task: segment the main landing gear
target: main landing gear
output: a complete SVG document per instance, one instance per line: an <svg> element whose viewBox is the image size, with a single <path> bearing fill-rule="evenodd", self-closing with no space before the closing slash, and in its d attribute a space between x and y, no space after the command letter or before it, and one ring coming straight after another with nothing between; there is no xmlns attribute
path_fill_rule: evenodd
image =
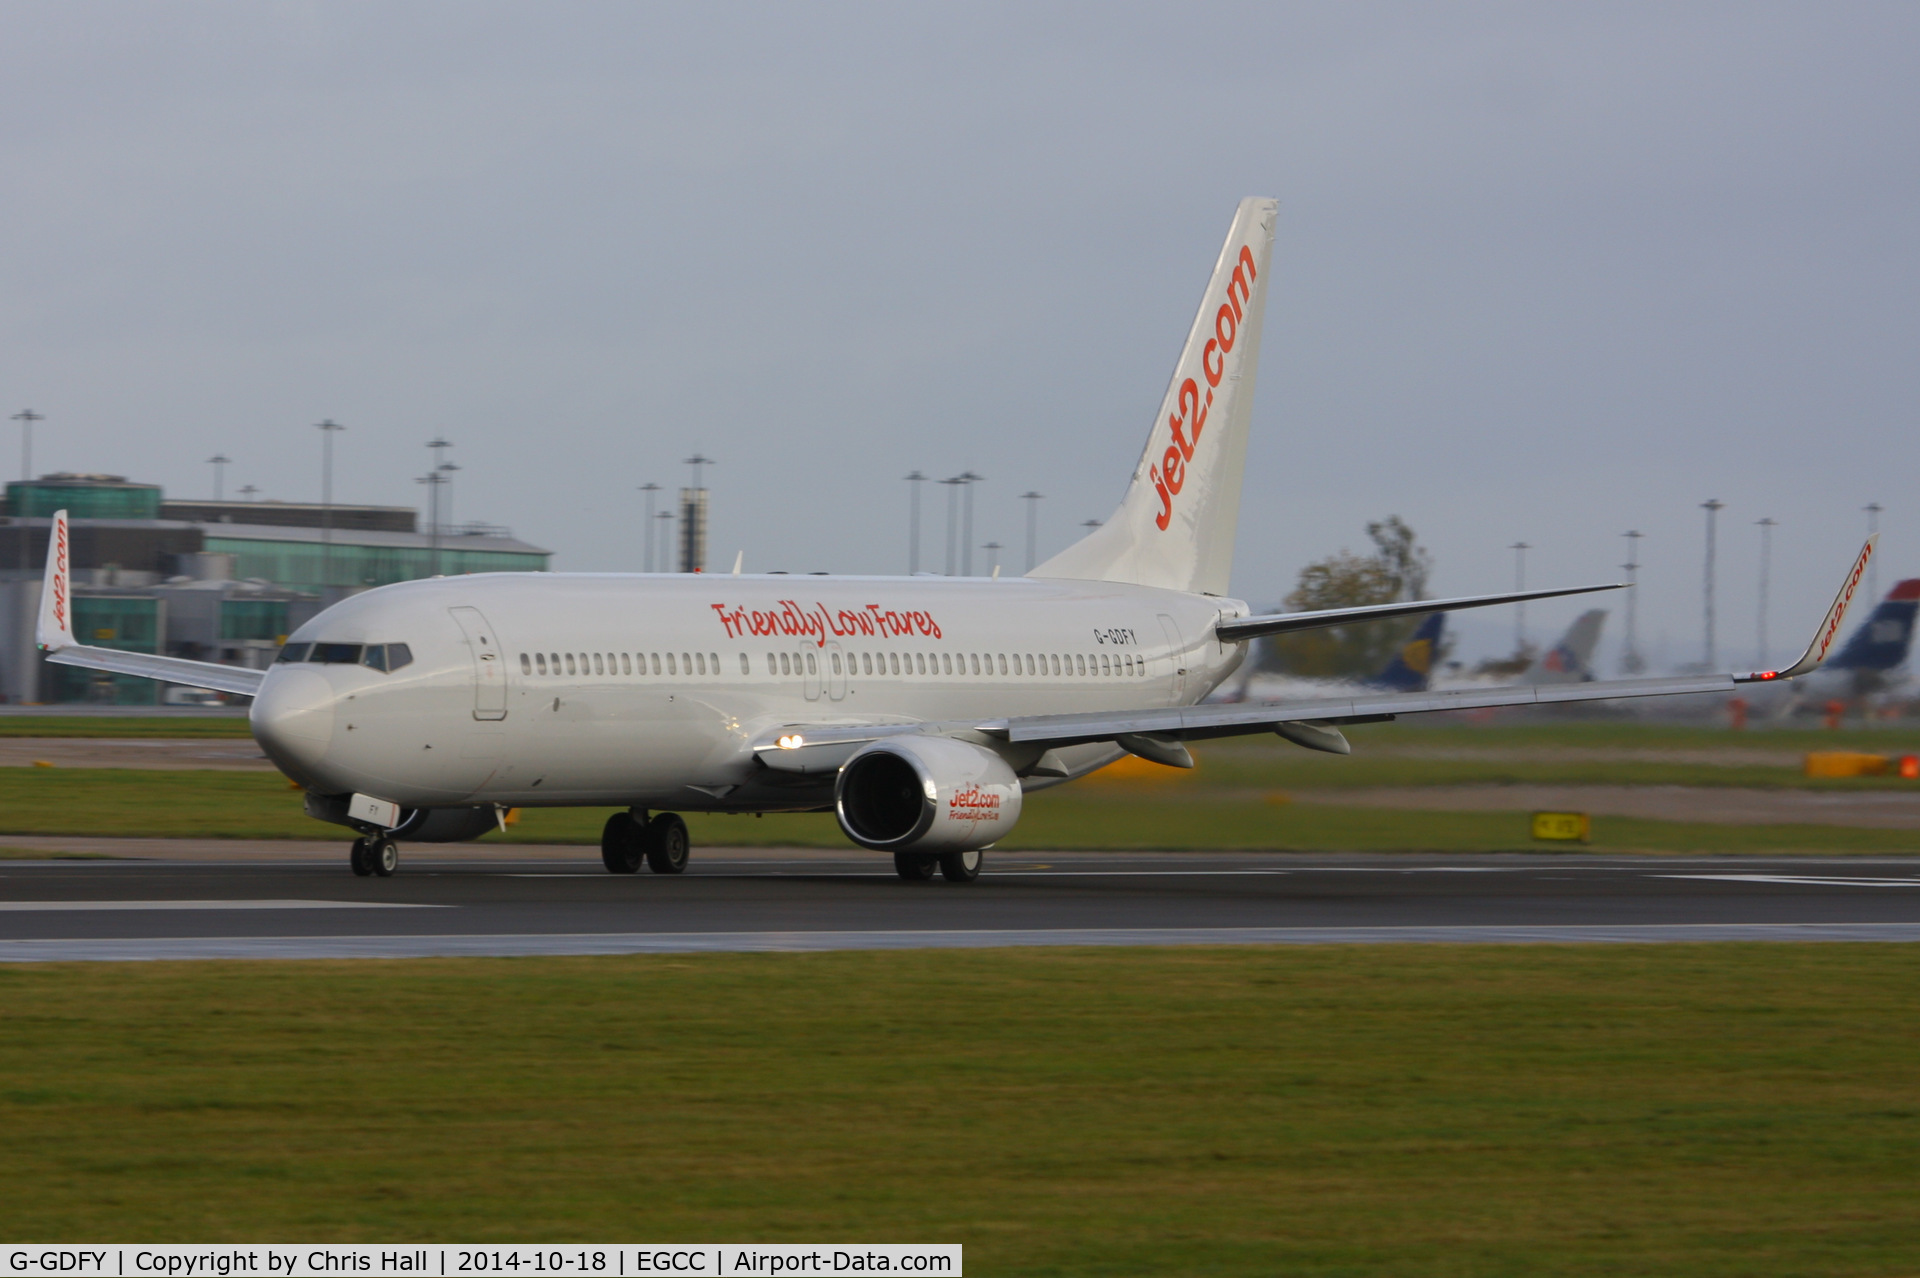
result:
<svg viewBox="0 0 1920 1278"><path fill-rule="evenodd" d="M690 839L684 822L677 814L661 813L650 817L643 811L615 812L602 828L602 858L608 871L617 874L635 874L643 861L655 874L680 874L686 869L690 854Z"/></svg>
<svg viewBox="0 0 1920 1278"><path fill-rule="evenodd" d="M396 872L399 862L399 850L395 840L385 835L368 835L355 840L351 847L350 864L354 874L363 877L371 876L390 877Z"/></svg>
<svg viewBox="0 0 1920 1278"><path fill-rule="evenodd" d="M938 855L901 852L894 854L895 869L900 878L910 881L930 881L937 871L950 882L971 883L979 877L985 856L980 849Z"/></svg>

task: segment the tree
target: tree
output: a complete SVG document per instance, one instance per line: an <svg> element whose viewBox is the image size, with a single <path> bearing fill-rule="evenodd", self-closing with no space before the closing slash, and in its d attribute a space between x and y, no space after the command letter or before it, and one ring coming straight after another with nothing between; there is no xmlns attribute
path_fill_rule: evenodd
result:
<svg viewBox="0 0 1920 1278"><path fill-rule="evenodd" d="M1411 528L1396 515L1365 525L1375 553L1362 556L1343 548L1333 555L1306 565L1283 607L1292 612L1364 606L1425 598L1434 560ZM1259 661L1262 667L1305 677L1358 679L1377 673L1418 623L1418 617L1305 631L1269 639Z"/></svg>

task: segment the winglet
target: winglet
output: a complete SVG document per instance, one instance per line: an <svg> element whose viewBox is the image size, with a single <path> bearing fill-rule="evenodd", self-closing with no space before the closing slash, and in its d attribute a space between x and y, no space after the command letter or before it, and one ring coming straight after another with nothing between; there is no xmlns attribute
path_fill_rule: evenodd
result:
<svg viewBox="0 0 1920 1278"><path fill-rule="evenodd" d="M71 627L70 549L68 515L64 509L54 514L36 633L36 643L40 649L50 652L77 646Z"/></svg>
<svg viewBox="0 0 1920 1278"><path fill-rule="evenodd" d="M1876 549L1878 534L1868 537L1808 648L1794 664L1784 670L1757 672L1744 676L1736 676L1736 682L1769 681L1792 678L1811 672L1823 663L1837 636L1847 611L1864 576L1866 568Z"/></svg>

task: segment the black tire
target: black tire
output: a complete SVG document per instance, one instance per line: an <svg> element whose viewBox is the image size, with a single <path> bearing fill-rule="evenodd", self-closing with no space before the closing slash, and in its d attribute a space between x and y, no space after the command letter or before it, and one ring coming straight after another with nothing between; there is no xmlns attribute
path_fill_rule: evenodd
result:
<svg viewBox="0 0 1920 1278"><path fill-rule="evenodd" d="M938 857L923 854L896 852L894 856L894 863L897 875L903 880L912 881L927 881L933 878L938 868Z"/></svg>
<svg viewBox="0 0 1920 1278"><path fill-rule="evenodd" d="M939 859L940 872L947 881L957 883L971 883L979 877L984 860L984 853L978 850L943 854Z"/></svg>
<svg viewBox="0 0 1920 1278"><path fill-rule="evenodd" d="M657 874L680 874L686 869L690 855L690 840L684 821L674 813L663 813L654 816L645 828L646 860L650 870Z"/></svg>
<svg viewBox="0 0 1920 1278"><path fill-rule="evenodd" d="M351 846L350 857L350 866L354 875L361 877L371 876L374 872L372 864L366 853L366 839L356 839Z"/></svg>
<svg viewBox="0 0 1920 1278"><path fill-rule="evenodd" d="M370 866L373 874L379 877L390 877L396 872L399 862L399 851L397 843L392 838L377 836L367 840L363 858Z"/></svg>
<svg viewBox="0 0 1920 1278"><path fill-rule="evenodd" d="M603 863L608 871L615 874L632 874L637 872L645 858L646 829L627 812L618 812L609 817L603 828L601 843Z"/></svg>

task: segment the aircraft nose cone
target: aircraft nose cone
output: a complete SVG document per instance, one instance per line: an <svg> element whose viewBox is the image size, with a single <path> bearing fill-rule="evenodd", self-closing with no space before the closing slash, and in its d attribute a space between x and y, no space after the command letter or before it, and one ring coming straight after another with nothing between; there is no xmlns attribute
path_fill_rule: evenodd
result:
<svg viewBox="0 0 1920 1278"><path fill-rule="evenodd" d="M253 704L249 717L253 734L269 757L294 780L311 783L332 740L335 712L335 693L325 678L317 672L284 665L269 672Z"/></svg>

